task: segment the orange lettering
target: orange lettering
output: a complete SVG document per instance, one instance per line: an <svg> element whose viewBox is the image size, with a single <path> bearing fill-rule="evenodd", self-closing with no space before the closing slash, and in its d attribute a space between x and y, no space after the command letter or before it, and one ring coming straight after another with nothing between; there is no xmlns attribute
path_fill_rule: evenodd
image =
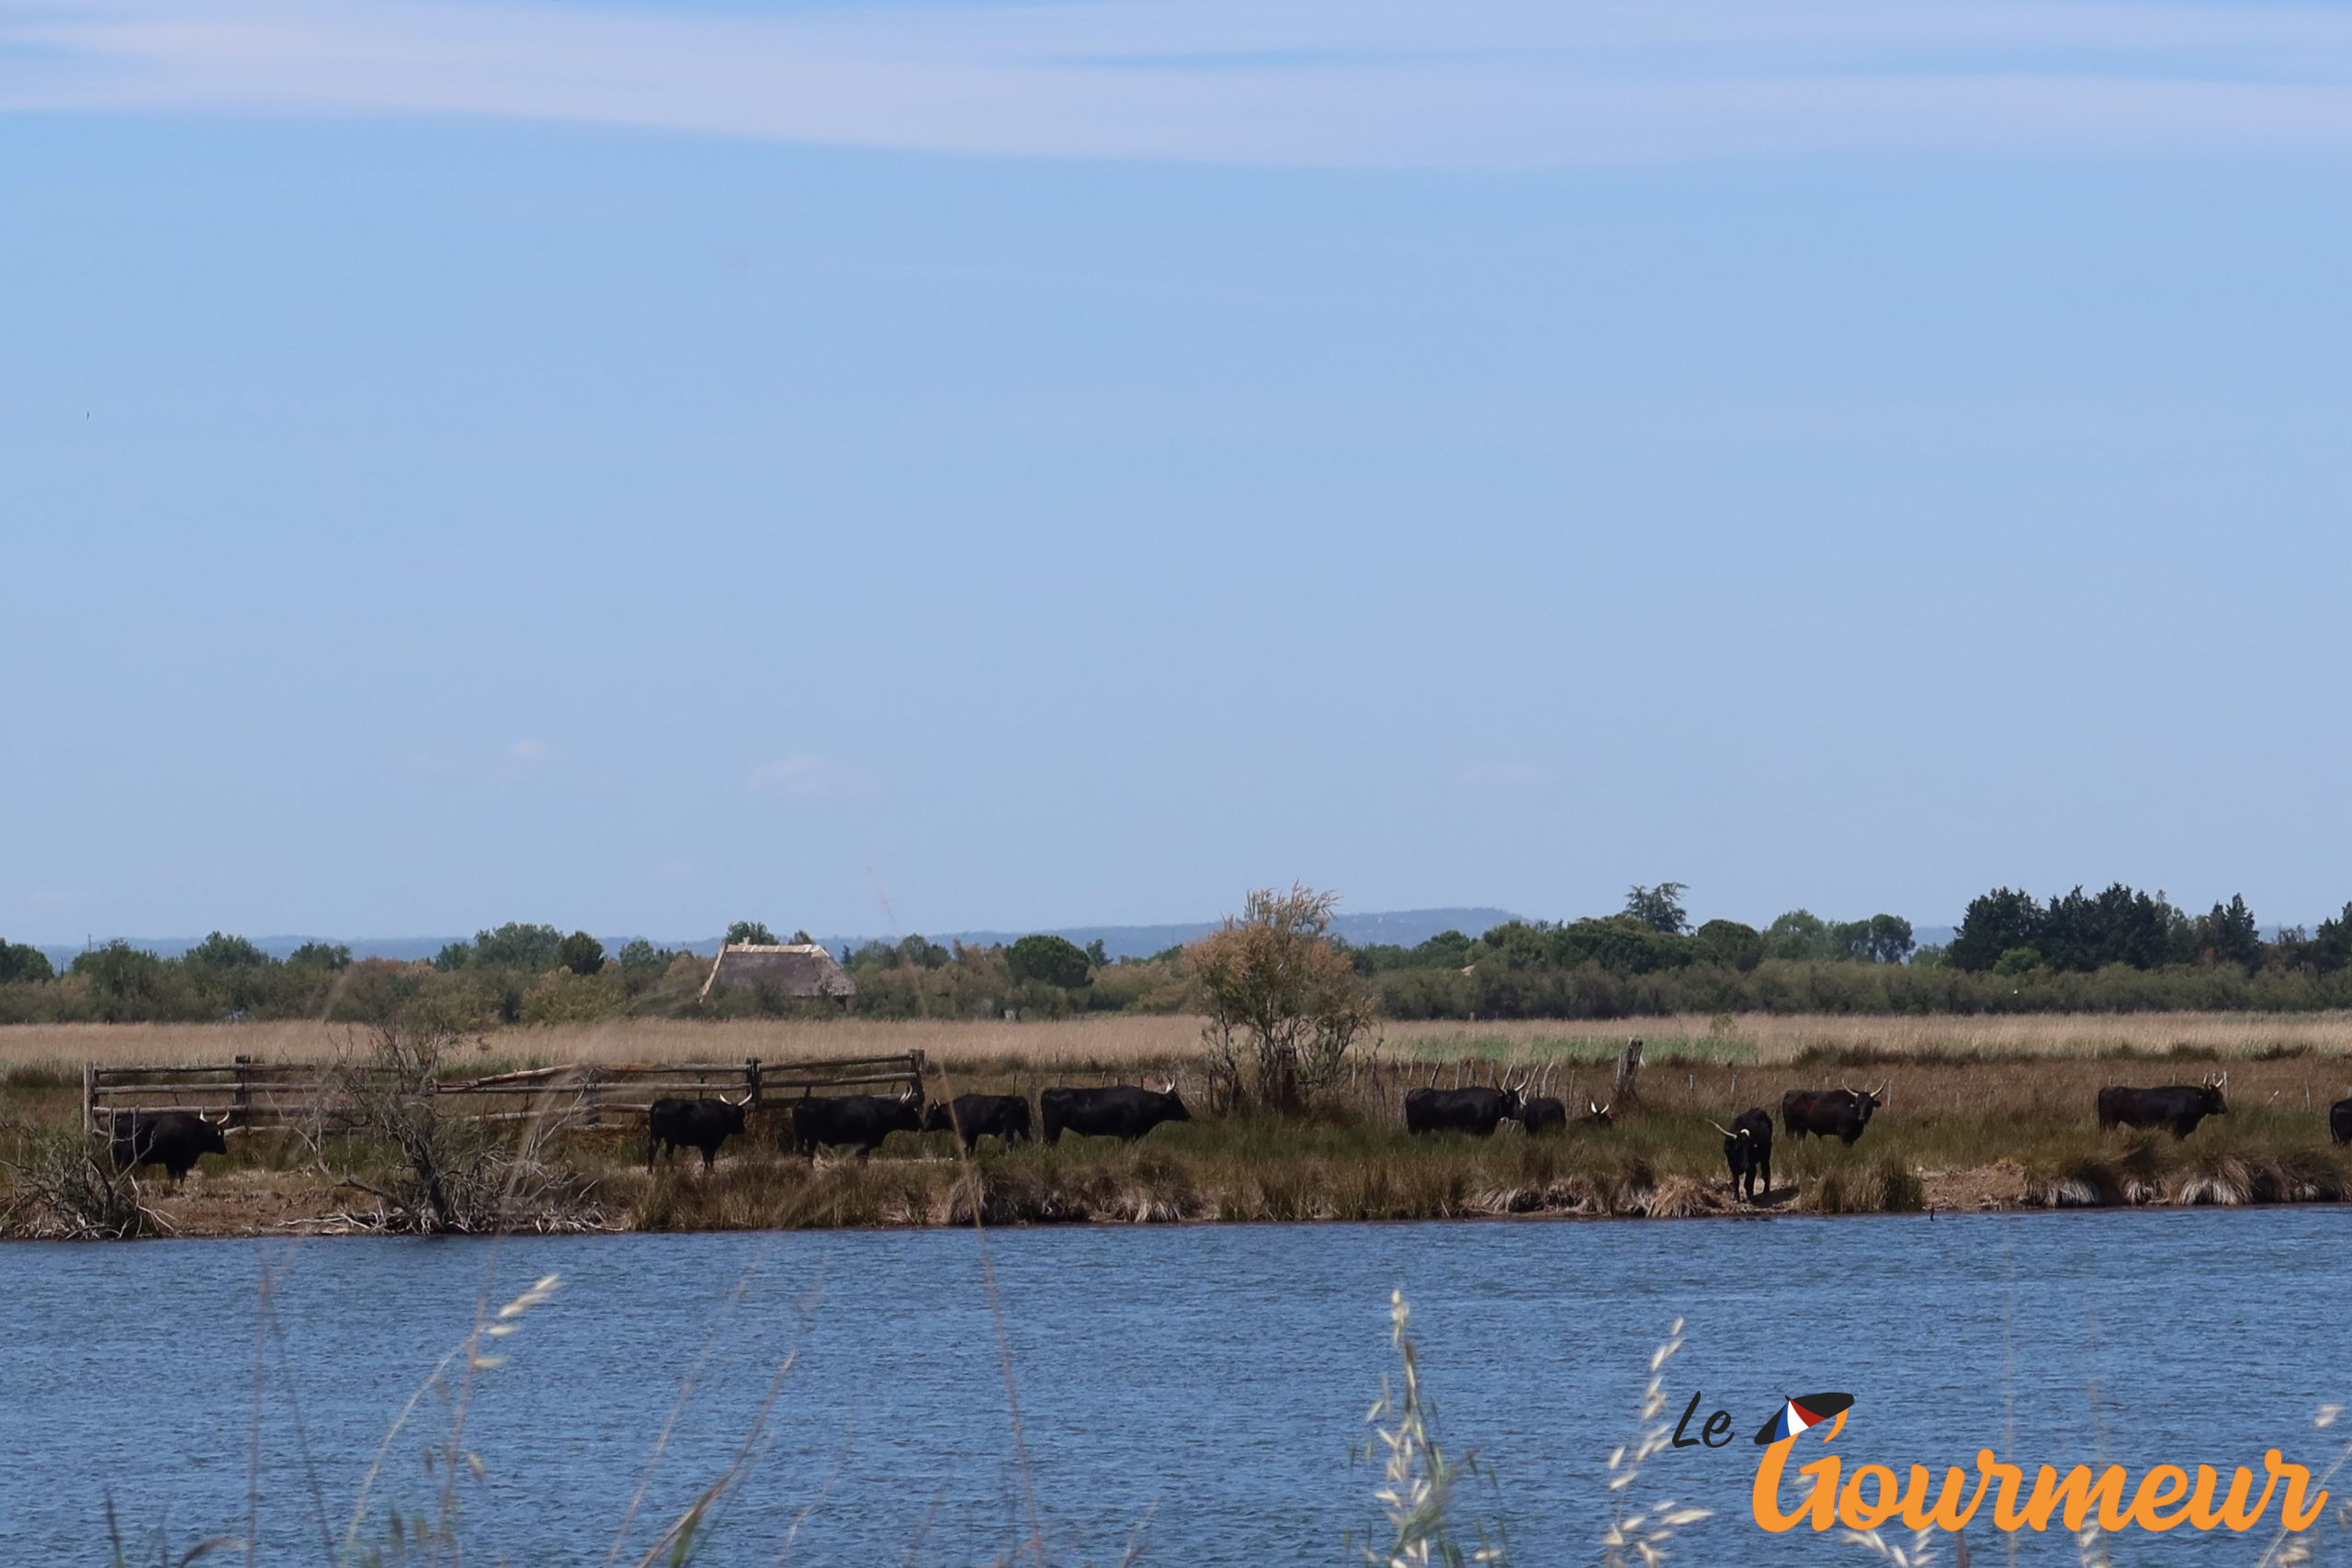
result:
<svg viewBox="0 0 2352 1568"><path fill-rule="evenodd" d="M1784 1514L1780 1510L1779 1498L1783 1468L1794 1438L1787 1438L1770 1444L1759 1465L1752 1486L1751 1513L1758 1526L1769 1533L1783 1533L1795 1528L1804 1517L1804 1504L1795 1512Z"/></svg>
<svg viewBox="0 0 2352 1568"><path fill-rule="evenodd" d="M2110 1466L2094 1480L2089 1466L2075 1466L2059 1483L2053 1467L2044 1465L2039 1471L2034 1490L2023 1512L2029 1524L2036 1531L2046 1530L2053 1508L2059 1508L2066 1530L2077 1533L2096 1504L2099 1527L2109 1534L2119 1531L2130 1522L2124 1497L2127 1477L2120 1466Z"/></svg>
<svg viewBox="0 0 2352 1568"><path fill-rule="evenodd" d="M2288 1491L2281 1504L2281 1527L2291 1533L2307 1529L2315 1522L2324 1509L2328 1495L2324 1490L2305 1506L2303 1500L2312 1480L2309 1470L2301 1465L2283 1463L2279 1450L2274 1449L2266 1452L2265 1466L2274 1478L2287 1480Z"/></svg>
<svg viewBox="0 0 2352 1568"><path fill-rule="evenodd" d="M1997 1461L1991 1450L1979 1450L1977 1462L1983 1481L1980 1484L1980 1495L1998 1476L2000 1483L1996 1498L1994 1519L1995 1529L2003 1533L2012 1533L2025 1527L2025 1518L2018 1505L2018 1492L2023 1481L2021 1470L2017 1466Z"/></svg>
<svg viewBox="0 0 2352 1568"><path fill-rule="evenodd" d="M2251 1485L2251 1473L2241 1466L2235 1473L2222 1512L2222 1522L2226 1529L2241 1532L2253 1529L2267 1508L2276 1486L2275 1475L2267 1483L2260 1499L2249 1509L2245 1505L2246 1495Z"/></svg>
<svg viewBox="0 0 2352 1568"><path fill-rule="evenodd" d="M1826 1533L1836 1522L1841 1461L1833 1455L1799 1468L1799 1474L1814 1477L1814 1486L1796 1513L1782 1514L1778 1506L1784 1465L1795 1439L1792 1436L1770 1445L1757 1472L1751 1494L1751 1512L1758 1527L1770 1533L1786 1532L1808 1517L1813 1530ZM1842 1416L1822 1435L1825 1442L1835 1438L1842 1425Z"/></svg>
<svg viewBox="0 0 2352 1568"><path fill-rule="evenodd" d="M1883 1465L1866 1464L1859 1468L1846 1483L1839 1499L1838 1518L1848 1529L1860 1531L1874 1530L1898 1511L1897 1482L1891 1469ZM1866 1481L1875 1481L1878 1495L1875 1504L1863 1502L1862 1488Z"/></svg>
<svg viewBox="0 0 2352 1568"><path fill-rule="evenodd" d="M2168 1530L2182 1523L2189 1511L2186 1503L2167 1514L2162 1511L2186 1495L2190 1483L2186 1471L2175 1466L2158 1465L2143 1479L2135 1494L2131 1513L2132 1521L2143 1530L2157 1532Z"/></svg>
<svg viewBox="0 0 2352 1568"><path fill-rule="evenodd" d="M1905 1526L1917 1532L1932 1528L1956 1534L1969 1522L1982 1500L1989 1477L1980 1483L1975 1498L1960 1506L1969 1489L1966 1472L1956 1466L1947 1470L1942 1491L1931 1508L1928 1505L1929 1473L1923 1466L1913 1465L1902 1515Z"/></svg>

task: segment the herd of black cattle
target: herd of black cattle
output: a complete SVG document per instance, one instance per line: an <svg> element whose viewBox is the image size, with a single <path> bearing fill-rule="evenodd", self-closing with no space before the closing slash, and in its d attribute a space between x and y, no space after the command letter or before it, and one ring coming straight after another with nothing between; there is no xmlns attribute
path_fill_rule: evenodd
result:
<svg viewBox="0 0 2352 1568"><path fill-rule="evenodd" d="M1172 1082L1161 1091L1129 1086L1045 1089L1037 1097L1036 1134L1026 1095L966 1094L925 1105L920 1094L807 1096L789 1104L782 1150L812 1158L822 1148L852 1148L866 1158L894 1133L952 1132L970 1154L982 1137L1057 1144L1065 1134L1136 1141L1163 1122L1192 1120ZM1487 1087L1412 1089L1403 1099L1405 1127L1409 1134L1454 1133L1487 1138L1507 1119L1533 1137L1564 1133L1572 1121L1560 1099L1525 1094L1523 1082ZM177 1183L209 1153L226 1154L225 1123L189 1111L112 1111L108 1125L110 1160L118 1171L159 1166ZM2096 1098L2098 1127L2165 1128L2186 1139L2205 1117L2227 1113L2224 1073L2192 1086L2102 1088ZM746 1104L723 1099L659 1099L648 1109L648 1170L660 1156L693 1147L710 1169L725 1140L746 1133ZM1787 1138L1834 1137L1853 1145L1888 1098L1883 1085L1877 1089L1791 1090L1781 1100L1781 1130ZM1764 1108L1752 1106L1718 1131L1733 1190L1750 1201L1770 1191L1774 1124ZM2352 1144L2352 1098L2334 1104L2328 1122L2335 1144ZM1591 1101L1575 1124L1601 1131L1613 1126L1612 1110Z"/></svg>

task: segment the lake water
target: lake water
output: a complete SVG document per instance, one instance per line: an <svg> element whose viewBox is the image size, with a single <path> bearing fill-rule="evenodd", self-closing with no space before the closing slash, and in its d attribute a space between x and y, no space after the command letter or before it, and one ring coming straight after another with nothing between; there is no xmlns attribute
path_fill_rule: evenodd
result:
<svg viewBox="0 0 2352 1568"><path fill-rule="evenodd" d="M1033 1492L1050 1562L1115 1563L1133 1540L1148 1562L1252 1564L1353 1561L1343 1537L1373 1520L1374 1468L1351 1459L1386 1371L1388 1290L1405 1289L1444 1438L1477 1451L1498 1486L1467 1494L1465 1513L1500 1517L1519 1562L1592 1562L1607 1453L1632 1430L1649 1352L1679 1314L1690 1337L1667 1374L1675 1416L1694 1390L1734 1417L1734 1445L1659 1456L1641 1484L1719 1511L1679 1542L1679 1562L1865 1562L1832 1539L1763 1536L1747 1517L1756 1431L1784 1395L1843 1389L1859 1403L1834 1450L1847 1458L1968 1464L1986 1444L2022 1462L2253 1463L2267 1446L2318 1463L2345 1432L2313 1433L2314 1407L2352 1392L2352 1215L2307 1208L2021 1216L1028 1230L988 1237L1004 1336L969 1231L444 1241L334 1240L1 1247L0 1563L102 1562L107 1495L131 1535L241 1531L256 1438L265 1562L324 1562L386 1427L438 1359L461 1340L486 1283L494 1303L554 1271L562 1287L524 1317L476 1384L466 1439L485 1472L460 1484L469 1561L601 1564L688 1370L704 1365L650 1484L633 1551L729 1462L786 1353L798 1347L757 1457L698 1562L767 1565L804 1514L791 1562L980 1562L1020 1545ZM430 1395L387 1458L377 1497L415 1510L436 1495L419 1454L448 1422ZM2182 1532L2121 1542L2119 1562L2254 1563L2258 1542ZM2023 1562L2075 1561L2056 1532L2025 1540ZM1007 1408L1007 1356L1023 1418L1027 1487ZM263 1271L274 1275L274 1335L257 1333Z"/></svg>

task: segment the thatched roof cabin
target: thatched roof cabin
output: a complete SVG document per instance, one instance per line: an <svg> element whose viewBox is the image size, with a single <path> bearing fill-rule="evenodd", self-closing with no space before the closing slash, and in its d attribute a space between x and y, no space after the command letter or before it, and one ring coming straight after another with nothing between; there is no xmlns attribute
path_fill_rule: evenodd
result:
<svg viewBox="0 0 2352 1568"><path fill-rule="evenodd" d="M795 1000L830 999L846 1008L856 993L855 983L823 945L816 943L724 944L715 959L700 996L706 998L718 984L754 990L769 989Z"/></svg>

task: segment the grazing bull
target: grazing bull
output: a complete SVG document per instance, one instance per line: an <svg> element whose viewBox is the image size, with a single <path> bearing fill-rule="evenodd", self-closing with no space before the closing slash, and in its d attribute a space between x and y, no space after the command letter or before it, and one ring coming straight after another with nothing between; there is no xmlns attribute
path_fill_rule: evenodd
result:
<svg viewBox="0 0 2352 1568"><path fill-rule="evenodd" d="M1837 1137L1850 1147L1862 1134L1873 1111L1887 1103L1884 1084L1873 1091L1855 1091L1846 1088L1829 1091L1788 1091L1781 1101L1781 1117L1784 1132L1793 1139L1806 1136Z"/></svg>
<svg viewBox="0 0 2352 1568"><path fill-rule="evenodd" d="M2102 1133L2122 1125L2136 1128L2168 1126L2177 1139L2187 1137L2206 1116L2225 1114L2228 1111L2223 1091L2227 1075L2209 1076L2198 1086L2172 1086L2145 1089L2119 1086L2102 1087L2096 1099L2098 1122Z"/></svg>
<svg viewBox="0 0 2352 1568"><path fill-rule="evenodd" d="M2352 1097L2334 1103L2330 1112L2330 1128L2334 1142L2339 1145L2352 1144Z"/></svg>
<svg viewBox="0 0 2352 1568"><path fill-rule="evenodd" d="M923 1109L920 1095L911 1092L898 1096L854 1094L825 1098L805 1096L794 1104L787 1148L812 1158L820 1146L855 1145L861 1159L867 1158L895 1131L916 1133L922 1130Z"/></svg>
<svg viewBox="0 0 2352 1568"><path fill-rule="evenodd" d="M1032 1136L1031 1107L1024 1095L965 1094L932 1106L923 1122L924 1132L956 1131L967 1155L973 1152L980 1136L995 1135L1008 1145Z"/></svg>
<svg viewBox="0 0 2352 1568"><path fill-rule="evenodd" d="M1751 1108L1737 1116L1730 1128L1710 1122L1724 1137L1724 1150L1733 1191L1751 1203L1757 1201L1758 1182L1765 1196L1770 1195L1770 1157L1773 1136L1771 1118L1762 1108Z"/></svg>
<svg viewBox="0 0 2352 1568"><path fill-rule="evenodd" d="M181 1183L205 1153L226 1154L227 1148L222 1130L228 1118L216 1122L198 1113L177 1111L113 1111L109 1122L109 1150L114 1169L122 1173L145 1166L162 1166L175 1186Z"/></svg>
<svg viewBox="0 0 2352 1568"><path fill-rule="evenodd" d="M1565 1133L1568 1123L1567 1111L1564 1100L1546 1092L1555 1064L1547 1066L1533 1084L1534 1093L1523 1095L1517 1121L1529 1137Z"/></svg>
<svg viewBox="0 0 2352 1568"><path fill-rule="evenodd" d="M1403 1100L1408 1133L1461 1132L1480 1137L1491 1136L1502 1120L1520 1120L1525 1110L1521 1083L1507 1082L1498 1087L1445 1089L1424 1087L1408 1091Z"/></svg>
<svg viewBox="0 0 2352 1568"><path fill-rule="evenodd" d="M1604 1106L1588 1099L1589 1111L1586 1114L1576 1119L1578 1125L1598 1129L1609 1129L1613 1127L1613 1100L1611 1105Z"/></svg>
<svg viewBox="0 0 2352 1568"><path fill-rule="evenodd" d="M657 1152L673 1153L688 1145L700 1151L706 1171L713 1168L717 1151L727 1137L745 1133L745 1100L662 1098L652 1102L648 1111L648 1171L653 1170Z"/></svg>
<svg viewBox="0 0 2352 1568"><path fill-rule="evenodd" d="M1055 1145L1065 1132L1081 1135L1112 1136L1129 1142L1138 1140L1162 1122L1190 1121L1190 1113L1170 1079L1165 1089L1159 1091L1125 1085L1086 1089L1054 1087L1041 1091L1038 1101L1044 1143Z"/></svg>

